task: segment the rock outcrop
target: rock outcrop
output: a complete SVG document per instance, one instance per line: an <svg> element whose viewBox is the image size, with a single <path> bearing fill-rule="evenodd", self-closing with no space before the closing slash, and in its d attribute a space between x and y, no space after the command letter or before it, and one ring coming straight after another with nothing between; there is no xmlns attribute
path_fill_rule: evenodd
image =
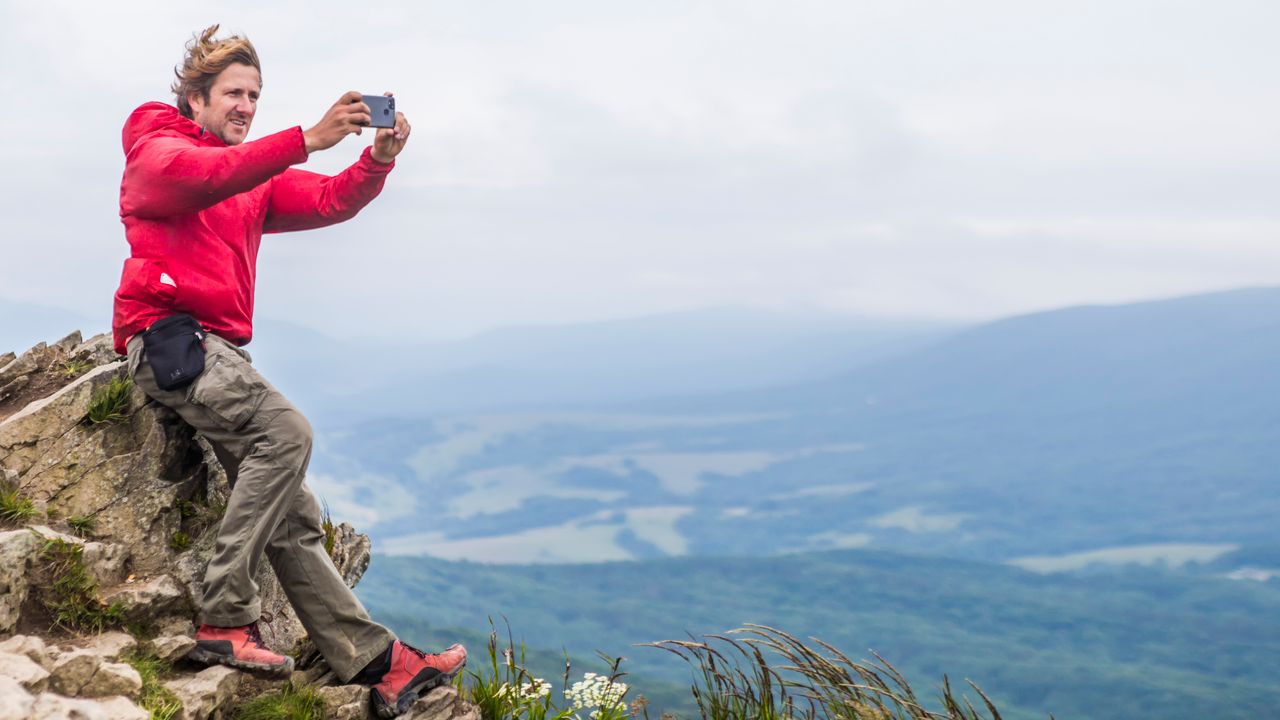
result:
<svg viewBox="0 0 1280 720"><path fill-rule="evenodd" d="M235 704L251 700L255 693L278 691L283 681L265 682L224 667L202 668L183 659L192 645L195 601L230 487L210 447L176 414L150 400L128 382L127 369L105 333L84 342L78 332L19 354L0 355L0 719L99 718L114 720L151 717L147 704L176 703L174 717L196 720L227 717ZM265 559L258 577L265 611L272 617L265 640L275 649L305 659L289 683L317 685L329 717L370 718L367 688L338 685L315 653ZM369 539L343 523L335 527L332 558L348 585L356 585L371 559ZM479 714L451 688L440 688L421 700L405 717L421 720L478 720Z"/></svg>

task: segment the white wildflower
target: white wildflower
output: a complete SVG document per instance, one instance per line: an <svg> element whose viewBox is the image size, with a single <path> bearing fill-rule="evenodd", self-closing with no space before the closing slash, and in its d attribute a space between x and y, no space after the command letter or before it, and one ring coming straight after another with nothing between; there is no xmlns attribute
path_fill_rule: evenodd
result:
<svg viewBox="0 0 1280 720"><path fill-rule="evenodd" d="M620 710L628 685L594 673L585 673L582 681L575 683L565 691L565 695L575 712L591 708L595 708L589 715L594 720L600 718L605 712Z"/></svg>
<svg viewBox="0 0 1280 720"><path fill-rule="evenodd" d="M548 697L550 693L551 684L540 678L535 678L530 682L524 683L521 687L521 697L528 699L536 699Z"/></svg>

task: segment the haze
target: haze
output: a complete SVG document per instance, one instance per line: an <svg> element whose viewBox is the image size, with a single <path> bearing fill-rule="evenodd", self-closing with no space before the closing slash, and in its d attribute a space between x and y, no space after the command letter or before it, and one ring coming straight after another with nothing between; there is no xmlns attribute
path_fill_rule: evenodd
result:
<svg viewBox="0 0 1280 720"><path fill-rule="evenodd" d="M5 242L0 267L0 298L58 306L109 323L110 302L127 249L117 215L121 123L132 108L147 100L171 100L167 87L189 35L213 21L255 40L264 64L265 92L251 139L297 124L310 126L344 90L394 90L415 131L381 198L352 222L326 231L267 237L260 261L258 315L352 336L458 337L500 325L571 322L713 306L764 306L878 316L977 319L1079 303L1116 302L1280 281L1277 207L1280 107L1275 89L1277 5L1263 2L734 2L367 3L169 4L6 3L0 15L1 82L11 105L0 119L0 142L6 162L0 204ZM304 167L331 173L353 161L368 135L316 156Z"/></svg>

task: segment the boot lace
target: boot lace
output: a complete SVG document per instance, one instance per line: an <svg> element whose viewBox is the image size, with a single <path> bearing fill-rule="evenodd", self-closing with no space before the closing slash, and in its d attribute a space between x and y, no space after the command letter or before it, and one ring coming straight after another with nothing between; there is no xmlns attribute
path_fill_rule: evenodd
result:
<svg viewBox="0 0 1280 720"><path fill-rule="evenodd" d="M407 643L400 641L400 643L403 648L412 652L422 659L426 660L429 654L412 646Z"/></svg>
<svg viewBox="0 0 1280 720"><path fill-rule="evenodd" d="M271 649L265 643L260 632L258 624L260 622L267 624L268 628L271 632L274 640L275 636L274 629L271 624L274 619L273 615L269 612L263 612L258 620L247 626L247 630L249 638L259 649L267 650Z"/></svg>

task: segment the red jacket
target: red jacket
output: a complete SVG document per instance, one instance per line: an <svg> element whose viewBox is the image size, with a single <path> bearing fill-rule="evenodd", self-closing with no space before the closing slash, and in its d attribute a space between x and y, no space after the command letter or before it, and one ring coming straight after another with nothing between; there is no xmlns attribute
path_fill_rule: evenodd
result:
<svg viewBox="0 0 1280 720"><path fill-rule="evenodd" d="M178 312L193 314L207 329L241 346L251 341L256 261L262 234L316 228L348 220L378 195L393 164L378 163L367 148L357 162L339 174L329 177L288 167L308 159L300 127L230 147L169 105L153 101L138 108L129 116L122 133L126 164L121 186L120 212L132 255L124 264L120 286L115 295L113 329L115 350L123 355L128 339L159 319Z"/></svg>

